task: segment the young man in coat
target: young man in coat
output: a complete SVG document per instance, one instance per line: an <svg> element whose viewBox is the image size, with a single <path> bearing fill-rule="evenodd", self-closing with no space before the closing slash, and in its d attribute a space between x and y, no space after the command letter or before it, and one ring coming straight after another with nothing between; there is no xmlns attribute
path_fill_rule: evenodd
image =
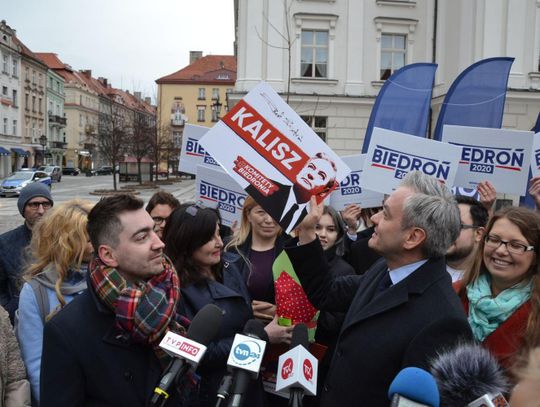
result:
<svg viewBox="0 0 540 407"><path fill-rule="evenodd" d="M460 226L459 210L449 191L436 180L418 172L412 172L405 178L398 189L385 201L383 210L371 218L376 227L368 245L383 256L362 276L348 276L332 279L329 274L323 251L315 233L315 227L323 209L312 201L312 211L301 224L298 246L292 246L286 249L304 289L313 305L322 310L347 312L321 395L321 406L381 406L389 404L387 393L392 380L404 367L413 366L429 369L429 362L438 350L470 335L470 329L458 298L452 289L450 277L446 271L444 257L446 250L459 234Z"/></svg>
<svg viewBox="0 0 540 407"><path fill-rule="evenodd" d="M180 289L179 279L173 266L163 254L164 245L155 233L153 220L143 208L143 201L129 195L119 195L102 199L89 213L87 229L97 257L90 264L87 279L88 290L77 297L45 325L41 370L41 407L55 406L147 406L169 360L157 347L167 330L183 333L182 319L176 312ZM180 394L172 389L168 405L181 405Z"/></svg>

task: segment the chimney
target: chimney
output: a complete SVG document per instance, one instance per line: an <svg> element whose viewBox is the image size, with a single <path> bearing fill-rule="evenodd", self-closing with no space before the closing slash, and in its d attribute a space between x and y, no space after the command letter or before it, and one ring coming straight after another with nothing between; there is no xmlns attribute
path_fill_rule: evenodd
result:
<svg viewBox="0 0 540 407"><path fill-rule="evenodd" d="M151 97L145 97L145 103L148 103L146 104L151 105Z"/></svg>
<svg viewBox="0 0 540 407"><path fill-rule="evenodd" d="M189 56L190 54L190 65L203 56L203 52L201 51L190 51Z"/></svg>
<svg viewBox="0 0 540 407"><path fill-rule="evenodd" d="M103 77L99 77L98 80L106 89L108 86L108 79Z"/></svg>
<svg viewBox="0 0 540 407"><path fill-rule="evenodd" d="M86 70L81 70L80 72L84 75L90 78L92 75L92 71L88 69Z"/></svg>
<svg viewBox="0 0 540 407"><path fill-rule="evenodd" d="M134 97L139 100L141 100L141 92L135 91L134 93Z"/></svg>

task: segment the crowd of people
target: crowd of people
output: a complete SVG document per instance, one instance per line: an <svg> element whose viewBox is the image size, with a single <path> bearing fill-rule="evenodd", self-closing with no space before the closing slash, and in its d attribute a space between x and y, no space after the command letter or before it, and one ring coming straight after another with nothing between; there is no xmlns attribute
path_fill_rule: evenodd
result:
<svg viewBox="0 0 540 407"><path fill-rule="evenodd" d="M273 264L285 252L310 303L319 311L313 340L327 351L320 355L317 396L305 398L305 406L389 406L388 388L401 369L412 366L428 370L439 353L463 343L481 344L497 361L512 390L508 392L513 407L540 400L540 261L540 212L515 206L494 210L496 191L487 181L478 185L479 199L453 195L442 183L419 172L410 172L377 209L350 205L341 212L312 198L309 212L289 236L251 195L245 199L239 224L231 229L223 226L219 211L193 202L180 203L171 193L157 192L147 203L126 193L100 199L96 205L78 198L56 206L48 188L38 183L23 188L17 203L25 224L0 236L0 406L75 406L82 405L147 406L172 358L158 346L167 331L186 335L192 319L208 304L217 305L223 312L222 323L196 370L182 377L167 395L167 406L214 406L221 381L227 374L227 361L234 338L253 317L263 323L270 349L290 345L295 321L286 324L278 311ZM246 406L288 406L287 398L266 392L260 378L251 385L243 401ZM540 208L540 178L532 178L530 192Z"/></svg>

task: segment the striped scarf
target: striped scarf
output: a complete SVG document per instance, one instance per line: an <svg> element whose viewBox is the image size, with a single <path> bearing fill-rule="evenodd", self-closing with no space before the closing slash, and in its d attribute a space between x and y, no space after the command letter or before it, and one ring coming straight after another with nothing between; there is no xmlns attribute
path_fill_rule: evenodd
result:
<svg viewBox="0 0 540 407"><path fill-rule="evenodd" d="M177 273L169 259L164 256L163 261L164 271L146 281L141 281L134 283L127 282L116 269L106 266L97 258L92 261L89 268L91 282L97 296L116 316L116 326L127 338L136 343L152 345L157 351L161 338L170 330L177 333L185 335L185 327L190 321L175 312L180 296L180 283Z"/></svg>

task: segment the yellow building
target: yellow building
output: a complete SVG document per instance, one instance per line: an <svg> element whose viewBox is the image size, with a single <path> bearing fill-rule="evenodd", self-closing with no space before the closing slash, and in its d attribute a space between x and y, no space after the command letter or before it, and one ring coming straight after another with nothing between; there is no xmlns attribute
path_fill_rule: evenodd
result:
<svg viewBox="0 0 540 407"><path fill-rule="evenodd" d="M227 93L233 90L236 78L236 60L234 56L224 55L208 55L203 57L201 51L190 51L190 65L176 72L156 80L158 87L158 122L161 135L172 139L176 148L180 148L185 123L209 127L213 126L228 109L227 102Z"/></svg>

